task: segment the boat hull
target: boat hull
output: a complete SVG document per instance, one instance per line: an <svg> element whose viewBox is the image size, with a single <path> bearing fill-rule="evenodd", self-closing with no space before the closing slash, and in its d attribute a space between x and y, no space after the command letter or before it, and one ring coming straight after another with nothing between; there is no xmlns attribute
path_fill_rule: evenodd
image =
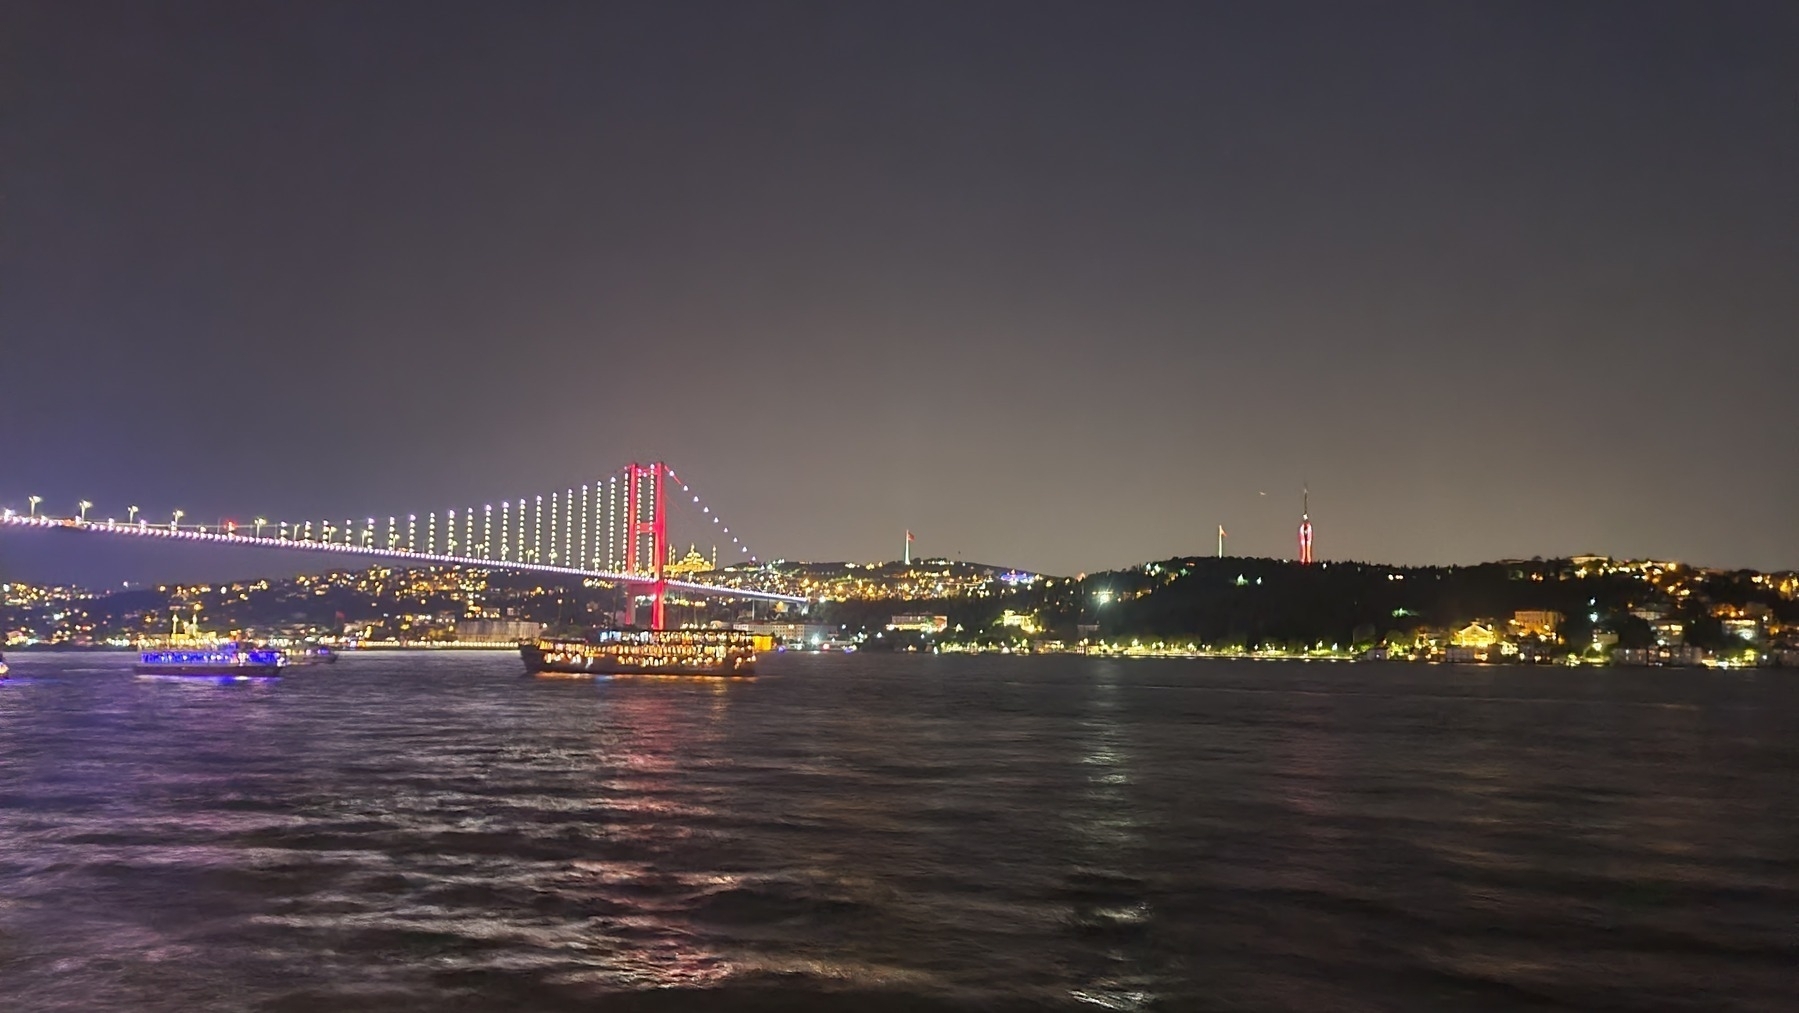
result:
<svg viewBox="0 0 1799 1013"><path fill-rule="evenodd" d="M213 679L223 681L267 680L279 677L286 663L285 657L278 651L266 649L240 649L235 643L218 648L194 650L190 649L148 650L140 652L139 663L133 667L136 674L145 677Z"/></svg>
<svg viewBox="0 0 1799 1013"><path fill-rule="evenodd" d="M586 677L618 678L623 677L671 678L688 677L747 680L755 677L755 653L747 651L723 653L720 657L641 656L610 649L610 645L598 645L575 642L527 642L520 645L520 652L527 674L543 677L581 678Z"/></svg>
<svg viewBox="0 0 1799 1013"><path fill-rule="evenodd" d="M138 676L168 678L199 678L232 681L262 680L280 678L284 666L276 665L240 665L220 666L169 664L140 664L133 667Z"/></svg>

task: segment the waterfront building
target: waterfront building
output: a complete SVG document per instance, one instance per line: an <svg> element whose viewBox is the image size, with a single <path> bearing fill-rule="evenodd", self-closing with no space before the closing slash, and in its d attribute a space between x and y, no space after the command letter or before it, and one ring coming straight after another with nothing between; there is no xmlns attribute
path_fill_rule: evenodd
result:
<svg viewBox="0 0 1799 1013"><path fill-rule="evenodd" d="M1697 666L1705 661L1705 653L1701 648L1690 646L1658 646L1641 648L1617 648L1612 652L1613 661L1619 665L1632 666Z"/></svg>
<svg viewBox="0 0 1799 1013"><path fill-rule="evenodd" d="M762 621L747 621L734 624L733 628L740 631L773 637L782 644L817 645L832 638L838 631L827 624L798 622Z"/></svg>
<svg viewBox="0 0 1799 1013"><path fill-rule="evenodd" d="M464 619L455 624L455 640L464 643L482 643L505 644L537 639L543 628L543 623L514 620L477 619Z"/></svg>
<svg viewBox="0 0 1799 1013"><path fill-rule="evenodd" d="M1484 651L1498 643L1499 639L1495 626L1477 621L1459 629L1451 635L1450 642L1453 646L1471 648Z"/></svg>

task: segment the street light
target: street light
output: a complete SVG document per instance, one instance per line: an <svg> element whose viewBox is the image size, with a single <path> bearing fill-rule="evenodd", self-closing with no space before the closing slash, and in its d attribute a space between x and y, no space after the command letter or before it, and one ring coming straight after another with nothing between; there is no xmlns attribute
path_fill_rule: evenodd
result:
<svg viewBox="0 0 1799 1013"><path fill-rule="evenodd" d="M29 517L35 518L36 514L35 512L37 507L42 501L43 497L34 495L27 498L30 505Z"/></svg>
<svg viewBox="0 0 1799 1013"><path fill-rule="evenodd" d="M268 523L266 518L259 517L254 520L255 533L257 538L261 538L261 533L264 526Z"/></svg>
<svg viewBox="0 0 1799 1013"><path fill-rule="evenodd" d="M80 523L85 523L87 511L94 505L89 501L82 500L78 504L78 515Z"/></svg>
<svg viewBox="0 0 1799 1013"><path fill-rule="evenodd" d="M172 533L178 531L178 521L185 515L183 510L174 510L170 529Z"/></svg>
<svg viewBox="0 0 1799 1013"><path fill-rule="evenodd" d="M128 507L128 523L135 523L137 513L139 512L139 507L134 505Z"/></svg>

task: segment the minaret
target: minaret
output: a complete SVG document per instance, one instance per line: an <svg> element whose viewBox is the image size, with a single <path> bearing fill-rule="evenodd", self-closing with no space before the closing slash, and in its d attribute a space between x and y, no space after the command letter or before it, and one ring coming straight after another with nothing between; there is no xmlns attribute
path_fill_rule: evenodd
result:
<svg viewBox="0 0 1799 1013"><path fill-rule="evenodd" d="M1298 559L1301 564L1309 564L1313 562L1313 530L1309 518L1309 488L1302 486L1302 519L1298 532L1299 555Z"/></svg>
<svg viewBox="0 0 1799 1013"><path fill-rule="evenodd" d="M1224 556L1224 546L1226 535L1224 527L1220 523L1217 530L1217 558L1222 559Z"/></svg>

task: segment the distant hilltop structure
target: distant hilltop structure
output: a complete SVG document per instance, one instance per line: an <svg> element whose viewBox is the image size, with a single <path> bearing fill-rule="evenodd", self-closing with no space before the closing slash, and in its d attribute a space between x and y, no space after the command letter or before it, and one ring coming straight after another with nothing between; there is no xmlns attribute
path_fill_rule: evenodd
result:
<svg viewBox="0 0 1799 1013"><path fill-rule="evenodd" d="M668 561L663 569L667 575L678 578L684 578L703 573L708 573L717 569L717 546L713 547L712 557L709 559L698 552L696 546L690 544L689 552L681 559L675 559L675 549L670 545L668 552Z"/></svg>
<svg viewBox="0 0 1799 1013"><path fill-rule="evenodd" d="M1302 487L1302 517L1298 530L1298 562L1310 565L1313 561L1313 528L1309 518L1309 487Z"/></svg>

